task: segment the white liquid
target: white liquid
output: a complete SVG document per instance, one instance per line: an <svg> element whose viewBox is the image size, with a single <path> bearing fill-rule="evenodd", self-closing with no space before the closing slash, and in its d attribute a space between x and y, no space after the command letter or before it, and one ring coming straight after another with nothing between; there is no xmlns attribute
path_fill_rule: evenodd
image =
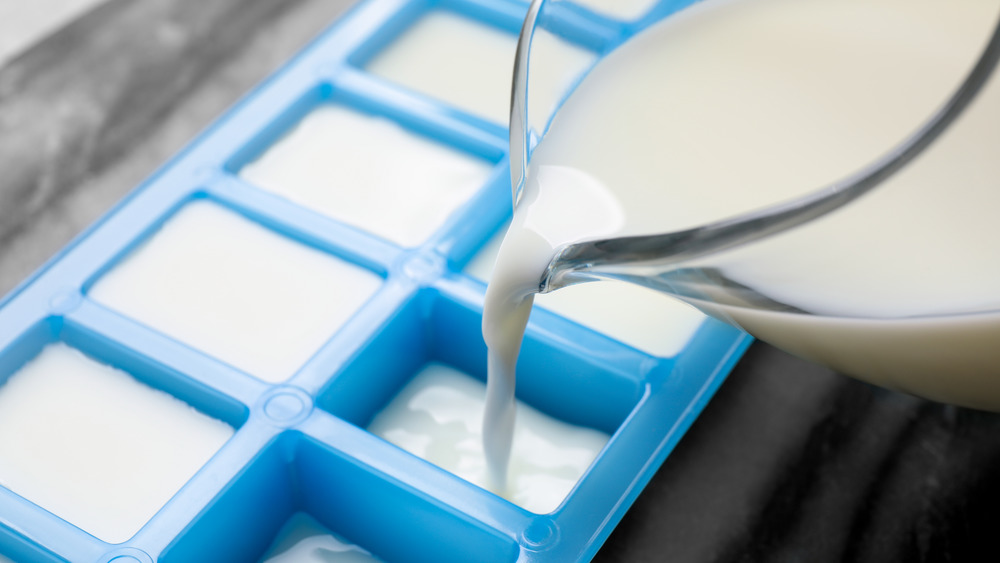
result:
<svg viewBox="0 0 1000 563"><path fill-rule="evenodd" d="M473 378L441 364L429 364L375 418L368 428L370 432L478 486L491 488L482 446L481 424L484 406L485 386ZM513 431L515 437L510 466L510 477L504 489L494 491L516 504L534 513L547 513L556 509L597 456L610 437L600 431L568 424L553 418L523 403L517 402L520 415Z"/></svg>
<svg viewBox="0 0 1000 563"><path fill-rule="evenodd" d="M420 137L388 119L365 115L340 106L321 106L305 117L298 126L255 161L244 167L239 174L248 182L333 218L366 230L405 247L414 247L425 241L460 206L485 184L492 168L490 163Z"/></svg>
<svg viewBox="0 0 1000 563"><path fill-rule="evenodd" d="M587 7L595 12L622 20L633 20L645 14L656 2L656 0L573 0L575 4Z"/></svg>
<svg viewBox="0 0 1000 563"><path fill-rule="evenodd" d="M517 40L515 35L447 11L435 10L422 17L369 63L365 69L420 93L428 95L475 115L504 125L508 124L513 64ZM596 59L594 54L546 33L542 33L535 37L535 44L545 44L546 56L532 61L533 67L538 69L538 80L531 86L533 103L541 110L553 108L572 83Z"/></svg>
<svg viewBox="0 0 1000 563"><path fill-rule="evenodd" d="M653 356L670 357L677 355L687 344L705 320L704 313L666 294L637 285L614 281L602 281L568 287L556 292L535 296L534 307L546 309ZM464 269L464 273L486 282L490 281L503 234L493 237Z"/></svg>
<svg viewBox="0 0 1000 563"><path fill-rule="evenodd" d="M130 538L185 484L234 433L233 427L200 413L187 404L163 392L144 385L126 373L94 361L62 343L50 345L0 386L0 484L107 543L120 543Z"/></svg>
<svg viewBox="0 0 1000 563"><path fill-rule="evenodd" d="M262 560L263 563L376 563L380 561L362 548L337 537L311 517L303 513L295 513L280 530L274 542Z"/></svg>
<svg viewBox="0 0 1000 563"><path fill-rule="evenodd" d="M281 236L215 204L199 201L187 205L137 250L95 284L88 294L92 299L268 382L283 382L308 360L375 292L383 280L371 272Z"/></svg>
<svg viewBox="0 0 1000 563"><path fill-rule="evenodd" d="M501 466L517 351L534 292L557 246L579 240L673 231L728 217L812 191L858 169L901 140L947 98L979 54L999 9L995 0L944 3L928 0L833 1L755 0L702 3L673 16L602 60L567 102L533 156L524 195L499 254L484 313L484 337L490 348L490 386L496 381L488 446ZM902 322L882 319L1000 309L999 223L994 216L1000 205L1000 80L995 76L966 114L924 155L870 195L838 213L764 243L733 251L696 265L715 267L731 279L819 316L769 313L730 307L715 310L771 342L853 374L926 396L973 406L1000 407L999 313Z"/></svg>

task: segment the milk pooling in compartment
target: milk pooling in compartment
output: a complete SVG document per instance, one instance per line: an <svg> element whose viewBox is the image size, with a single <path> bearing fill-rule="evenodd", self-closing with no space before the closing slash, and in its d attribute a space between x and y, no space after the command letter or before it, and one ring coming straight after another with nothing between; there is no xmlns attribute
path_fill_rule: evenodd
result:
<svg viewBox="0 0 1000 563"><path fill-rule="evenodd" d="M479 381L446 365L434 363L427 366L378 414L368 427L370 432L474 484L490 489L527 510L538 513L547 513L556 509L596 458L610 437L601 431L565 423L525 404L519 403L521 414L513 431L515 435L509 478L504 488L495 488L490 481L482 448L481 424L486 390Z"/></svg>
<svg viewBox="0 0 1000 563"><path fill-rule="evenodd" d="M381 561L367 551L336 536L309 515L300 512L293 515L282 528L260 563L377 563Z"/></svg>
<svg viewBox="0 0 1000 563"><path fill-rule="evenodd" d="M603 59L568 99L533 155L524 191L487 292L483 335L490 347L491 417L484 422L493 465L502 469L509 435L514 363L534 294L558 246L583 240L670 232L730 217L812 192L853 172L898 143L949 97L977 57L999 8L994 0L948 3L894 0L802 3L789 0L729 1L700 3L654 26ZM997 256L1000 161L1000 81L995 76L963 116L917 160L867 196L836 213L779 236L684 266L725 279L802 313L742 307L721 287L713 298L723 304L699 303L775 344L853 375L936 399L992 408L1000 407L996 346L1000 325L1000 310L1000 262ZM579 224L567 226L561 221L567 213L579 216Z"/></svg>

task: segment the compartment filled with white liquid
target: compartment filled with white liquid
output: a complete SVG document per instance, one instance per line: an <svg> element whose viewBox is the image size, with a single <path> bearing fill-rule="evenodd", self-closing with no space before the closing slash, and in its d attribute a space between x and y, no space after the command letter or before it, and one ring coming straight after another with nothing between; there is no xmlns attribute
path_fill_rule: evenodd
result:
<svg viewBox="0 0 1000 563"><path fill-rule="evenodd" d="M388 118L367 114L340 104L323 104L311 111L290 131L255 160L242 167L239 174L247 182L332 218L360 228L404 247L415 247L422 243L479 190L484 187L492 171L493 163L413 132Z"/></svg>
<svg viewBox="0 0 1000 563"><path fill-rule="evenodd" d="M637 380L592 363L538 340L528 345L532 365L518 390L518 424L515 430L512 461L507 486L498 491L489 480L483 449L483 413L485 397L485 348L477 330L480 318L474 309L431 291L418 296L321 392L320 407L409 452L483 489L489 489L527 511L544 514L555 511L592 465L618 427L638 401L642 391Z"/></svg>
<svg viewBox="0 0 1000 563"><path fill-rule="evenodd" d="M87 293L94 301L236 367L266 382L282 382L290 377L365 304L383 282L382 278L369 270L287 238L207 200L194 200L183 207L118 264L97 280Z"/></svg>
<svg viewBox="0 0 1000 563"><path fill-rule="evenodd" d="M646 14L650 9L658 4L657 0L573 0L573 3L585 7L593 12L613 18L625 21L634 20Z"/></svg>
<svg viewBox="0 0 1000 563"><path fill-rule="evenodd" d="M514 21L504 29L446 10L432 10L420 16L396 38L363 64L366 71L412 90L506 127L509 117L511 83L519 22ZM572 85L597 57L593 51L551 34L539 34L538 42L546 44L546 56L535 62L538 79L532 88L538 108L549 112Z"/></svg>
<svg viewBox="0 0 1000 563"><path fill-rule="evenodd" d="M328 418L316 418L301 432L286 432L267 444L213 502L164 552L159 561L167 563L207 560L228 563L265 561L281 548L297 549L303 557L318 550L334 557L350 556L349 561L383 561L389 563L448 561L472 561L487 552L491 561L515 561L518 551L517 543L502 534L381 472L382 468L358 459L376 453L370 462L381 464L379 449L371 447L375 439L362 430ZM304 535L313 537L304 545L296 539Z"/></svg>
<svg viewBox="0 0 1000 563"><path fill-rule="evenodd" d="M57 341L44 346L39 353L12 374L4 374L0 392L0 484L106 543L119 543L129 539L186 484L235 432L232 425L202 413L183 401L136 379L130 374L92 358L65 343Z"/></svg>

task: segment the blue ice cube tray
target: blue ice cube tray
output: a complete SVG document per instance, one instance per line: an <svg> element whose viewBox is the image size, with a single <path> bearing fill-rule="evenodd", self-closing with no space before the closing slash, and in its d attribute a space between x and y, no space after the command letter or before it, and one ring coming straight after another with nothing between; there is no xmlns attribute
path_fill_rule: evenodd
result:
<svg viewBox="0 0 1000 563"><path fill-rule="evenodd" d="M485 284L462 273L463 266L502 227L511 214L506 128L366 73L364 64L420 17L433 10L447 10L515 35L528 4L513 0L365 0L352 9L0 303L0 384L52 342L63 342L234 426L236 433L140 531L122 544L108 544L0 486L0 553L17 561L117 562L256 562L292 514L304 511L337 534L389 562L558 562L589 561L725 378L751 340L744 333L708 318L684 349L674 357L654 357L544 310L534 315L523 346L518 385L519 398L558 419L608 432L612 438L564 502L550 514L533 514L367 433L365 426L426 362L442 362L484 381L486 351L480 331ZM384 278L380 290L287 381L271 385L88 299L88 289L183 207L195 200L208 200L292 240L364 267ZM422 245L405 249L251 186L236 174L317 105L331 103L389 118L409 130L494 163L492 177ZM567 2L548 24L574 43L600 53L639 27L640 23L614 21Z"/></svg>

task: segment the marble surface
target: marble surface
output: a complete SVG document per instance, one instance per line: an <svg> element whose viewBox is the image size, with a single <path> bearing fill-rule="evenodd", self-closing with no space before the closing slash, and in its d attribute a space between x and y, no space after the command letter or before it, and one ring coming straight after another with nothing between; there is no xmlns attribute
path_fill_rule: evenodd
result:
<svg viewBox="0 0 1000 563"><path fill-rule="evenodd" d="M52 33L102 2L104 0L47 0L43 2L22 2L15 0L0 0L0 66L4 63L43 38Z"/></svg>
<svg viewBox="0 0 1000 563"><path fill-rule="evenodd" d="M862 384L756 342L594 559L599 562L888 561L998 561L1000 554L992 539L1000 508L1000 415L941 405ZM350 1L306 0L271 2L267 0L107 0L8 60L0 69L0 256L0 295L9 291L167 159L244 92L268 74L349 6Z"/></svg>

